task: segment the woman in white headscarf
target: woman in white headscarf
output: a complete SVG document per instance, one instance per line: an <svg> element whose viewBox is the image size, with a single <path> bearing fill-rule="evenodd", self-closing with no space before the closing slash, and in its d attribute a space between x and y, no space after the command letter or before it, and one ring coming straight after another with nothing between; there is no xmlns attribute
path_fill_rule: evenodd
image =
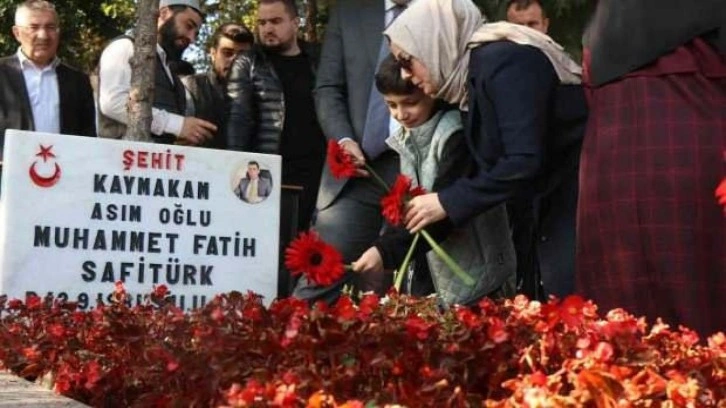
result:
<svg viewBox="0 0 726 408"><path fill-rule="evenodd" d="M392 53L404 68L401 73L430 95L457 105L465 112L465 137L478 168L474 173L437 192L413 198L406 215L406 226L412 233L447 217L456 225L465 224L477 215L503 203L512 204L515 235L520 230L523 241L517 244L519 277L535 275L540 267L546 293L563 296L574 291L574 225L577 188L577 164L586 115L584 95L580 86L580 67L547 35L526 27L504 22L485 25L480 10L469 0L417 0L384 33L390 41ZM543 236L536 253L533 249L535 228L552 235L553 245Z"/></svg>

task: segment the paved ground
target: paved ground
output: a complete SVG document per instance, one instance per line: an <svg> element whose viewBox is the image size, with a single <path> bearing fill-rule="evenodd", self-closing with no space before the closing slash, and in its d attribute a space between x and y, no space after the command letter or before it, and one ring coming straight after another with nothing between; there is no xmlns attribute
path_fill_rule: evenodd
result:
<svg viewBox="0 0 726 408"><path fill-rule="evenodd" d="M37 408L83 408L87 406L73 400L57 395L52 391L42 386L30 382L3 371L0 371L0 408L30 407Z"/></svg>

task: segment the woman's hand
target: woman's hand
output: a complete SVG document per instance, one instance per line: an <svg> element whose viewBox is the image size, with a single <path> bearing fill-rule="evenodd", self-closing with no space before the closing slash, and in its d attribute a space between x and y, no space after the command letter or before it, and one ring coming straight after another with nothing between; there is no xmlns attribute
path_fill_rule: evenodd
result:
<svg viewBox="0 0 726 408"><path fill-rule="evenodd" d="M371 247L363 253L358 259L352 263L352 268L354 272L361 273L367 273L371 272L376 273L380 273L384 271L382 257L379 251L376 247Z"/></svg>
<svg viewBox="0 0 726 408"><path fill-rule="evenodd" d="M427 194L415 197L409 201L404 219L405 224L410 233L414 234L430 224L444 219L448 215L439 200L437 192Z"/></svg>

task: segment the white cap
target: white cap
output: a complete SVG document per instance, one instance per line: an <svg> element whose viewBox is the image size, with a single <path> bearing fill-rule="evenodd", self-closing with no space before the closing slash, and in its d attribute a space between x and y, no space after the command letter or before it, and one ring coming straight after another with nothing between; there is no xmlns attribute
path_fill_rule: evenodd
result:
<svg viewBox="0 0 726 408"><path fill-rule="evenodd" d="M203 15L203 13L201 9L199 0L160 0L159 4L159 8L177 5L186 6L190 7L194 9Z"/></svg>

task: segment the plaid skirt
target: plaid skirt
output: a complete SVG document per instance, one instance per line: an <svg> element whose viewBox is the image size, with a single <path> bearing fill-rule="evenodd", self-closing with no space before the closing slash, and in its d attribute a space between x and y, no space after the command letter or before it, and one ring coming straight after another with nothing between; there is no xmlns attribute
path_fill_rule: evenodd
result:
<svg viewBox="0 0 726 408"><path fill-rule="evenodd" d="M718 54L701 40L695 40L648 66L616 81L588 91L590 115L582 152L580 172L580 192L577 217L577 292L595 301L603 314L611 309L620 307L638 316L646 316L650 324L659 317L669 324L690 327L705 336L726 329L726 218L714 195L715 189L726 172L726 57Z"/></svg>

